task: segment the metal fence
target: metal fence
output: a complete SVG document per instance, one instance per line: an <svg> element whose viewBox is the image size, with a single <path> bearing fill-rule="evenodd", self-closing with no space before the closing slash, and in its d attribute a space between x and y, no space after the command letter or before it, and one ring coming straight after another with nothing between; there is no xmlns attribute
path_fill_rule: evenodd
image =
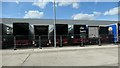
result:
<svg viewBox="0 0 120 68"><path fill-rule="evenodd" d="M41 48L45 47L54 47L54 41L55 43L54 38L54 36L52 35L23 35L25 36L21 35L15 35L17 36L9 35L3 35L2 38L1 43L2 41L2 48L14 48L15 50L21 48L31 48L29 47L34 48L32 47L37 48L43 49ZM82 46L80 47L87 46L97 45L101 46L105 44L119 44L120 40L119 41L120 37L117 37L119 38L112 36L114 35L99 35L99 37L96 37L92 36L94 37L90 37L87 35L80 35L82 34L78 35L76 34L73 34L69 35L56 35L56 43L57 47L72 46ZM115 40L117 39L118 41Z"/></svg>

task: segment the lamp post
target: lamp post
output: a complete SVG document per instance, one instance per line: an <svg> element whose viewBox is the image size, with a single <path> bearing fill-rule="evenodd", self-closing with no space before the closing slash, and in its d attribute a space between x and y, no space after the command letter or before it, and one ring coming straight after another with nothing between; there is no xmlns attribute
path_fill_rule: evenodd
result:
<svg viewBox="0 0 120 68"><path fill-rule="evenodd" d="M54 1L54 8L53 6L54 10L53 8L54 12L53 15L54 13L54 47L56 47L56 25L55 27L56 21L56 5L55 7L56 3L55 5L55 0Z"/></svg>

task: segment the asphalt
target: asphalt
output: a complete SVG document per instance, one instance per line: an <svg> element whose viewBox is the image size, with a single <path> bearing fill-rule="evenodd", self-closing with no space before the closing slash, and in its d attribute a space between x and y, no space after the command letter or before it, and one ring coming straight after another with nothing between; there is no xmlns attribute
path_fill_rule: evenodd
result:
<svg viewBox="0 0 120 68"><path fill-rule="evenodd" d="M110 45L98 46L97 45L95 46L79 47L80 46L68 47L56 47L58 48L51 47L39 49L40 48L27 49L23 49L11 50L13 49L2 50L2 65L5 66L118 66L118 45L108 44Z"/></svg>

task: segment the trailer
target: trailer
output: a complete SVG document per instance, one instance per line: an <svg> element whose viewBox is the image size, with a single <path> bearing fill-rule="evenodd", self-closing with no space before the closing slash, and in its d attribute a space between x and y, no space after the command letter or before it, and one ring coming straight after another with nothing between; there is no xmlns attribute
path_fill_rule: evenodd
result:
<svg viewBox="0 0 120 68"><path fill-rule="evenodd" d="M48 42L49 44L48 33L49 28L48 30L49 26L49 25L34 25L35 37L36 42L36 46L42 45L40 46L44 47L48 47L49 46Z"/></svg>
<svg viewBox="0 0 120 68"><path fill-rule="evenodd" d="M113 35L114 42L116 42L120 43L120 23L114 23L116 24L112 24L108 25L109 29L109 33Z"/></svg>
<svg viewBox="0 0 120 68"><path fill-rule="evenodd" d="M69 25L68 28L68 43L69 45L73 45L73 42L72 44L74 36L74 32L73 25Z"/></svg>
<svg viewBox="0 0 120 68"><path fill-rule="evenodd" d="M28 24L30 23L20 22L14 22L13 25L13 31L14 39L15 43L14 44L21 47L22 46L29 46L33 45L34 37L34 31L32 26L30 25Z"/></svg>
<svg viewBox="0 0 120 68"><path fill-rule="evenodd" d="M88 26L86 25L74 25L73 29L74 33L73 43L72 41L73 44L78 44L82 43L87 44L88 42Z"/></svg>
<svg viewBox="0 0 120 68"><path fill-rule="evenodd" d="M88 34L89 44L98 44L99 42L99 26L88 26Z"/></svg>
<svg viewBox="0 0 120 68"><path fill-rule="evenodd" d="M101 25L100 27L99 25L99 35L101 43L113 43L113 35L109 34L109 27L105 25Z"/></svg>
<svg viewBox="0 0 120 68"><path fill-rule="evenodd" d="M59 44L66 45L68 44L68 37L67 39L68 31L68 24L55 24L56 32L56 43L58 46L62 46ZM61 43L61 41L62 41L62 42Z"/></svg>
<svg viewBox="0 0 120 68"><path fill-rule="evenodd" d="M49 37L48 35L49 40L49 44L50 46L54 46L54 27L51 27L49 30L49 35L48 33Z"/></svg>
<svg viewBox="0 0 120 68"><path fill-rule="evenodd" d="M2 38L1 36L2 40L1 41L2 45L2 49L7 48L13 47L14 42L13 41L13 34L12 36L13 33L12 32L13 28L7 25L1 23L0 26L2 30L2 34L1 32L2 36L1 34Z"/></svg>

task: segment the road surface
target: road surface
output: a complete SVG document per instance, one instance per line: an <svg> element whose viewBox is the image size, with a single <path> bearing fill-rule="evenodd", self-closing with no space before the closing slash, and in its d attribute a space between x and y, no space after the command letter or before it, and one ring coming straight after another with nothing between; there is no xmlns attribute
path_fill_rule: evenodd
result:
<svg viewBox="0 0 120 68"><path fill-rule="evenodd" d="M118 66L118 46L96 46L94 47L72 47L74 48L70 47L71 48L67 47L59 48L41 49L36 49L20 50L15 50L17 51L11 50L3 50L2 59L2 65L5 66Z"/></svg>

